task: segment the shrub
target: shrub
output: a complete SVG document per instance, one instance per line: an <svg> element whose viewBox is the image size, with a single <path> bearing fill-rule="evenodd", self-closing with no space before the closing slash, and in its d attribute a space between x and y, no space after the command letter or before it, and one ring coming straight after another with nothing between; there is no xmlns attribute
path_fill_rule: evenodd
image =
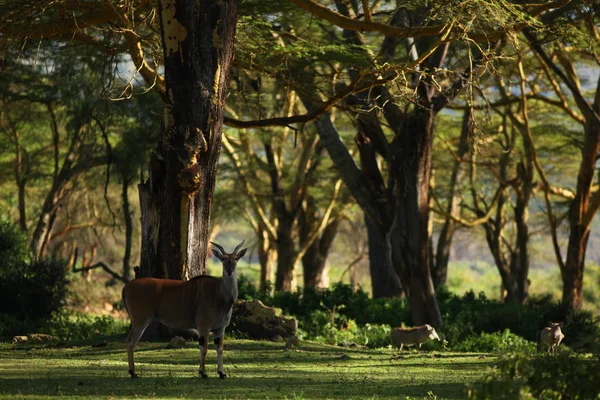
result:
<svg viewBox="0 0 600 400"><path fill-rule="evenodd" d="M527 342L539 343L539 333L550 321L564 321L565 344L577 351L593 351L599 348L600 327L589 312L578 311L568 315L564 306L548 297L532 297L528 304L508 303L487 299L483 293L475 295L472 291L457 297L442 286L437 293L439 305L445 324L438 334L442 335L454 349L471 349L475 351L495 351L502 348L499 344L506 343L508 352L512 348L519 348L529 354L532 345ZM243 280L240 298L252 299L257 298L267 305L278 307L286 314L297 318L304 337L308 339L319 339L332 341L339 336L351 320L358 326L357 336L363 334L362 330L368 324L375 326L413 326L411 315L406 300L399 298L384 298L372 299L361 289L355 290L349 285L338 283L326 289L304 288L294 292L276 292L271 298L268 291L257 290L249 281ZM389 344L389 339L380 334L377 343ZM503 332L494 336L479 338L482 333L489 334ZM361 339L356 337L353 342L360 343ZM527 341L519 341L518 336Z"/></svg>
<svg viewBox="0 0 600 400"><path fill-rule="evenodd" d="M264 287L260 288L253 284L250 278L243 274L241 274L238 279L238 298L245 300L254 300L254 299L262 301L266 305L272 305L272 298L270 294L272 290L272 285L269 280Z"/></svg>
<svg viewBox="0 0 600 400"><path fill-rule="evenodd" d="M57 260L47 260L31 262L25 236L15 225L0 219L0 257L2 261L0 268L0 319L3 323L0 329L0 335L5 336L27 333L33 331L63 308L67 293L67 282L64 263Z"/></svg>
<svg viewBox="0 0 600 400"><path fill-rule="evenodd" d="M53 336L65 340L86 340L98 336L109 336L126 334L129 327L129 322L124 320L118 320L108 316L92 316L84 314L70 314L62 312L55 315L48 324L47 330Z"/></svg>
<svg viewBox="0 0 600 400"><path fill-rule="evenodd" d="M377 348L386 347L391 344L391 329L389 325L380 325L366 323L364 327L361 328L361 333L365 339L363 344L371 348Z"/></svg>
<svg viewBox="0 0 600 400"><path fill-rule="evenodd" d="M0 265L0 278L2 278L6 272L10 271L17 267L30 261L30 253L28 249L26 235L12 222L4 218L0 218L0 259L2 262Z"/></svg>
<svg viewBox="0 0 600 400"><path fill-rule="evenodd" d="M299 288L296 292L276 292L271 301L267 300L262 302L280 308L286 314L295 316L302 323L309 323L315 310L320 310L350 319L355 320L358 325L362 326L368 323L375 324L388 324L394 326L399 326L403 323L410 323L411 319L406 299L394 298L385 298L371 299L368 294L361 289L354 290L351 285L337 283L326 289L307 288L303 290Z"/></svg>
<svg viewBox="0 0 600 400"><path fill-rule="evenodd" d="M0 283L0 313L11 315L19 320L38 321L45 321L51 318L52 314L59 311L63 307L67 293L67 280L65 276L65 270L64 263L56 260L48 260L16 265L10 270L5 270Z"/></svg>
<svg viewBox="0 0 600 400"><path fill-rule="evenodd" d="M502 358L492 373L481 382L473 386L469 391L469 398L473 400L494 399L597 399L600 392L600 369L598 369L600 358L584 358L565 353L555 356L540 356L532 358L517 354L507 358Z"/></svg>
<svg viewBox="0 0 600 400"><path fill-rule="evenodd" d="M478 336L471 336L466 339L453 348L453 350L471 352L497 352L501 354L517 353L521 354L534 355L537 351L537 347L535 343L528 341L506 329L502 332L489 333L483 333Z"/></svg>
<svg viewBox="0 0 600 400"><path fill-rule="evenodd" d="M562 329L565 336L564 343L573 349L579 351L597 351L599 345L600 328L590 312L584 311L578 311L568 314L565 307L547 296L531 298L527 304L507 303L487 299L482 292L477 296L472 292L468 292L462 297L445 293L439 302L445 324L443 331L449 343L454 346L471 337L478 336L482 333L500 332L508 329L513 333L525 339L538 344L540 332L551 321L561 321L565 324Z"/></svg>

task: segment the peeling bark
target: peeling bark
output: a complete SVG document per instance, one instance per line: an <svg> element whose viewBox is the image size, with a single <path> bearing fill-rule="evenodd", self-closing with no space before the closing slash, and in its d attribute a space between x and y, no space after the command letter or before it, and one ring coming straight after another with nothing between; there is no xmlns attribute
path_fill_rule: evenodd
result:
<svg viewBox="0 0 600 400"><path fill-rule="evenodd" d="M142 209L142 244L141 275L182 279L206 273L206 262L210 232L209 228L218 159L220 154L224 108L229 70L232 60L238 4L238 0L212 0L202 1L160 0L159 7L164 58L167 103L165 107L163 132L149 164L149 177L147 182L139 186Z"/></svg>

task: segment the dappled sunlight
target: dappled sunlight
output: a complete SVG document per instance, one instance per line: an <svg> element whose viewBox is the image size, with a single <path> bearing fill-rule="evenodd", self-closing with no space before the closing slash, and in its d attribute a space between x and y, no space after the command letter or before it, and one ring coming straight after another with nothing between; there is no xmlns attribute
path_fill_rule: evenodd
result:
<svg viewBox="0 0 600 400"><path fill-rule="evenodd" d="M216 354L212 346L207 357L207 372L209 379L203 380L198 377L199 351L190 341L183 349L165 349L165 343L140 343L136 360L141 379L131 380L127 373L127 359L125 345L120 343L109 343L105 348L77 347L16 350L10 345L0 345L0 395L44 396L159 397L165 398L186 397L210 398L222 396L224 390L229 398L259 398L301 395L306 398L336 398L363 397L396 398L403 396L425 396L431 391L442 398L464 398L465 385L483 375L493 356L482 361L479 354L433 353L426 352L402 355L399 359L390 349L349 349L306 342L297 350L289 351L280 343L240 340L229 340L225 344L224 363L228 377L225 381L217 378Z"/></svg>

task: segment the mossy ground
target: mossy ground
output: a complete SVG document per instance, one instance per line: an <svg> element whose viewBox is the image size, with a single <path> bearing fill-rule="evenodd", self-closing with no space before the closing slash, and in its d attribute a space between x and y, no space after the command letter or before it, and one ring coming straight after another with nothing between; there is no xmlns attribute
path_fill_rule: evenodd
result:
<svg viewBox="0 0 600 400"><path fill-rule="evenodd" d="M132 380L127 373L127 356L122 337L94 344L90 342L57 346L16 346L0 343L0 398L22 399L45 398L146 398L261 399L387 399L465 399L467 387L486 373L495 357L472 353L424 352L408 351L399 356L390 349L350 349L304 342L298 350L287 351L282 343L242 340L226 340L224 360L227 379L219 380L216 374L216 354L211 345L207 359L208 379L202 380L197 375L199 354L197 345L191 342L181 349L166 349L166 343L140 343L136 352L136 367L142 379Z"/></svg>

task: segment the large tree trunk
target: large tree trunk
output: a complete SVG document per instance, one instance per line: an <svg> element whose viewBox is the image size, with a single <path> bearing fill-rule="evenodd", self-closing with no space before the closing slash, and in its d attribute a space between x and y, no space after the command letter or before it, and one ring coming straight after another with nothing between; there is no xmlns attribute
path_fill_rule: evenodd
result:
<svg viewBox="0 0 600 400"><path fill-rule="evenodd" d="M374 223L365 215L365 224L367 228L369 252L369 264L373 298L397 297L402 295L402 286L400 280L393 267L391 243L385 239L385 234L379 231L378 225Z"/></svg>
<svg viewBox="0 0 600 400"><path fill-rule="evenodd" d="M390 171L393 183L392 194L395 205L395 212L393 226L388 238L392 243L394 266L403 284L403 288L408 298L414 323L418 324L429 323L438 327L442 325L442 321L429 268L429 236L428 232L429 216L429 186L435 114L432 108L419 107L406 116L406 120L391 145L392 157Z"/></svg>
<svg viewBox="0 0 600 400"><path fill-rule="evenodd" d="M149 179L139 187L142 212L142 240L141 275L182 279L206 273L206 261L210 231L209 227L217 164L220 152L223 118L223 112L230 66L232 60L238 4L238 0L213 0L193 1L159 0L159 7L167 96L169 103L165 107L164 130L149 165Z"/></svg>

